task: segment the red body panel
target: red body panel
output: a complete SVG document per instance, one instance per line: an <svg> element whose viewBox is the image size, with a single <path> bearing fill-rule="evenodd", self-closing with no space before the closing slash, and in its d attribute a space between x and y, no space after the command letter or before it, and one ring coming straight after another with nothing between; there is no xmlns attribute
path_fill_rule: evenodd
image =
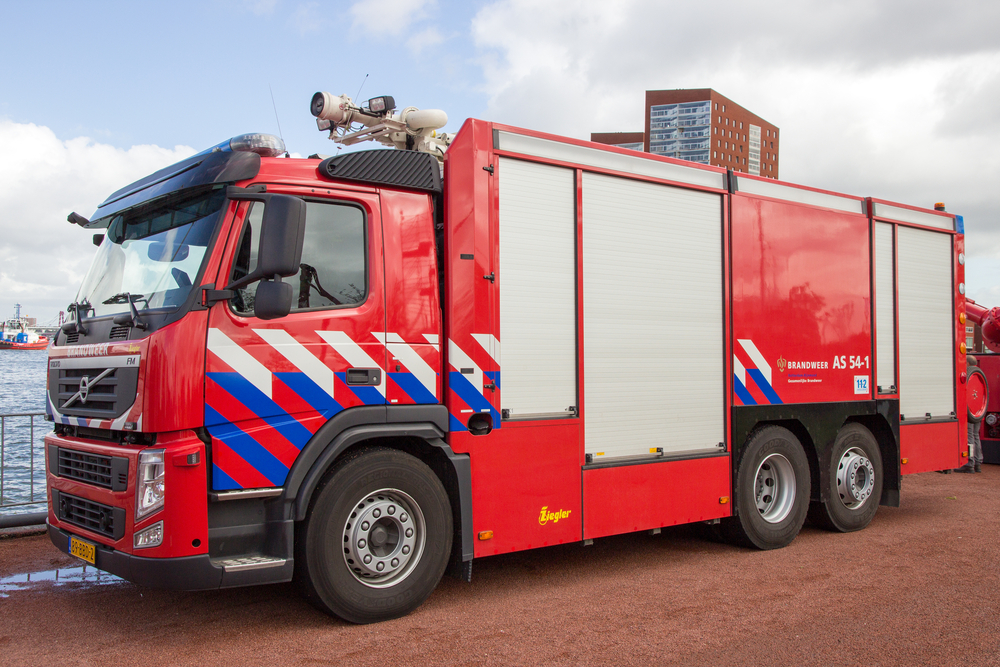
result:
<svg viewBox="0 0 1000 667"><path fill-rule="evenodd" d="M204 424L205 332L209 314L204 311L194 311L178 321L154 333L148 340L148 348L144 357L146 369L161 369L160 372L147 372L142 388L144 422L143 430L150 432L165 432L197 428Z"/></svg>
<svg viewBox="0 0 1000 667"><path fill-rule="evenodd" d="M903 475L932 471L950 469L959 465L959 453L968 451L965 429L965 419L960 422L954 422L919 424L901 424L900 429L900 449L901 459L907 461L900 466Z"/></svg>
<svg viewBox="0 0 1000 667"><path fill-rule="evenodd" d="M381 190L380 195L383 220L387 345L389 356L387 369L391 381L387 388L388 404L442 403L441 362L441 308L432 201L428 194ZM419 396L404 390L395 380L405 383L407 378L396 373L416 374L433 373L435 391ZM423 364L412 357L414 353L423 360ZM407 366L408 359L414 367Z"/></svg>
<svg viewBox="0 0 1000 667"><path fill-rule="evenodd" d="M482 556L509 552L580 540L582 523L579 433L580 425L577 419L542 422L511 422L485 436L474 436L466 432L452 434L454 446L467 446L471 456L474 517L473 522L474 532L493 531L492 540L476 540L475 556Z"/></svg>
<svg viewBox="0 0 1000 667"><path fill-rule="evenodd" d="M49 507L48 523L97 543L113 547L119 551L149 557L173 558L208 553L208 544L206 451L204 444L191 430L159 435L156 447L165 449L164 483L167 499L162 509L135 523L136 489L136 473L140 448L101 444L48 434L45 438L46 445L55 445L81 452L128 458L130 474L127 489L118 493L47 473L47 487L101 504L124 508L126 513L125 534L117 542L105 536L80 527L59 521L53 507ZM133 534L161 520L164 522L164 543L160 546L135 550L133 546ZM195 465L177 465L190 454L197 454L199 463Z"/></svg>
<svg viewBox="0 0 1000 667"><path fill-rule="evenodd" d="M735 362L746 369L745 393L740 387L741 374L736 366L736 405L753 404L832 402L871 399L872 391L869 225L865 216L736 194L732 198L732 313ZM869 378L861 392L854 386L857 377ZM761 361L770 368L760 368Z"/></svg>
<svg viewBox="0 0 1000 667"><path fill-rule="evenodd" d="M728 456L586 470L583 473L584 538L589 539L610 535L730 516L730 460Z"/></svg>

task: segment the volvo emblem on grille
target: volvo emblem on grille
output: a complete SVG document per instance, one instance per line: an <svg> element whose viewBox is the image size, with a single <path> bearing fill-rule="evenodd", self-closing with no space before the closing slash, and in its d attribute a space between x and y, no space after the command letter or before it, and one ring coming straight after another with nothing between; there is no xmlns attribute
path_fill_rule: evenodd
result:
<svg viewBox="0 0 1000 667"><path fill-rule="evenodd" d="M93 378L86 376L80 378L78 391L69 398L61 407L65 409L78 400L82 404L86 404L87 399L91 387L95 386L104 378L114 371L114 368L108 368L97 376Z"/></svg>

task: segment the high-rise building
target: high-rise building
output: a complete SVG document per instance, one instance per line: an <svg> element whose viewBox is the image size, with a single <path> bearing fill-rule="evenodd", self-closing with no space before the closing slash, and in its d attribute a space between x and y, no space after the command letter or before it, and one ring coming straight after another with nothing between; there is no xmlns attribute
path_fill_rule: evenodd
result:
<svg viewBox="0 0 1000 667"><path fill-rule="evenodd" d="M778 179L779 131L777 127L711 89L681 89L673 90L645 91L645 132L594 133L590 136L592 141L639 150L641 140L641 149L654 154L723 167L746 173Z"/></svg>

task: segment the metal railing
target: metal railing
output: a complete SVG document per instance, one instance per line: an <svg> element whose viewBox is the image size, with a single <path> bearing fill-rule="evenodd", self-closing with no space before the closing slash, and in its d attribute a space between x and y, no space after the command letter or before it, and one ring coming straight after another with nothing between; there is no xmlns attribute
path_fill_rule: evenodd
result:
<svg viewBox="0 0 1000 667"><path fill-rule="evenodd" d="M47 499L43 435L49 430L47 424L43 421L44 413L16 413L0 414L0 528L44 523Z"/></svg>

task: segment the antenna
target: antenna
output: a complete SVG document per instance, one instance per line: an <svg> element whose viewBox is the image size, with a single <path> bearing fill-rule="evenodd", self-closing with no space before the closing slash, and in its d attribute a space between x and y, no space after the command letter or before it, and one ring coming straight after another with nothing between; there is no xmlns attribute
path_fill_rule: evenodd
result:
<svg viewBox="0 0 1000 667"><path fill-rule="evenodd" d="M284 142L277 111L272 89L269 83L269 90L272 100L272 104L274 111L279 132L279 139L280 137L284 146ZM290 155L286 148L285 158L290 157Z"/></svg>
<svg viewBox="0 0 1000 667"><path fill-rule="evenodd" d="M359 99L360 93L364 86L369 75L370 74L366 74L358 91L358 92L355 97L355 100Z"/></svg>

